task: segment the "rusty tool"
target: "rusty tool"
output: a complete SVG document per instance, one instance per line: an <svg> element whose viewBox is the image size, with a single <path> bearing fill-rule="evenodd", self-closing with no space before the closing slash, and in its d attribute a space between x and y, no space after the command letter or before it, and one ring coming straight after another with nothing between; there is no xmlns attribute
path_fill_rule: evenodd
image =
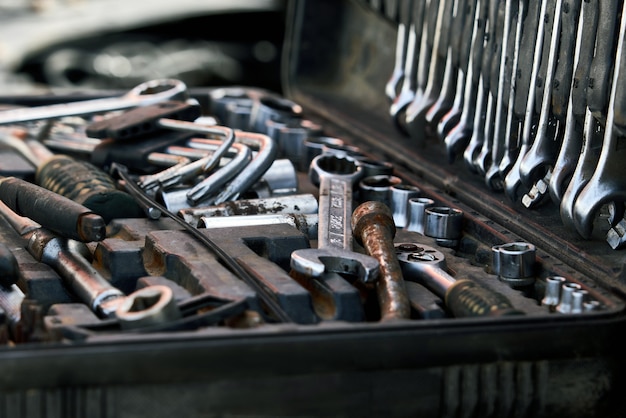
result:
<svg viewBox="0 0 626 418"><path fill-rule="evenodd" d="M358 206L352 214L351 221L355 238L365 249L368 254L378 260L380 267L380 274L376 286L381 315L381 320L409 319L411 312L410 304L401 268L396 255L393 240L396 230L391 211L387 205L378 201L367 201Z"/></svg>

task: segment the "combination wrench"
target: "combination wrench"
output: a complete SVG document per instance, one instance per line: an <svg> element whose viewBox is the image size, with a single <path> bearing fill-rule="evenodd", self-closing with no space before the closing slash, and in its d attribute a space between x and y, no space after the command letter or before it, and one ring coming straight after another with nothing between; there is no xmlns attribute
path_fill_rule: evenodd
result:
<svg viewBox="0 0 626 418"><path fill-rule="evenodd" d="M472 136L473 128L473 124L479 88L479 83L484 46L485 28L485 24L488 13L488 2L484 0L476 0L476 5L473 20L473 25L470 49L468 57L467 72L464 94L463 107L457 124L452 128L448 132L444 139L447 155L451 164L468 144Z"/></svg>
<svg viewBox="0 0 626 418"><path fill-rule="evenodd" d="M593 57L598 21L598 12L597 3L584 1L580 7L573 61L575 67L573 71L565 119L565 132L556 162L553 168L548 187L549 194L555 204L560 205L574 172L583 147L583 131L586 108L586 94L590 68Z"/></svg>
<svg viewBox="0 0 626 418"><path fill-rule="evenodd" d="M468 0L465 8L457 11L456 21L461 26L461 31L458 36L459 40L455 42L454 33L451 46L458 49L453 55L457 72L456 90L453 104L449 111L443 115L437 124L436 130L438 138L443 142L450 131L459 123L464 107L466 86L469 80L469 75L468 68L470 60L476 3L476 0Z"/></svg>
<svg viewBox="0 0 626 418"><path fill-rule="evenodd" d="M528 14L526 21L532 24L533 21L538 22L534 44L532 51L532 68L530 72L530 76L528 92L524 106L525 107L520 144L515 162L505 177L504 182L504 190L506 195L512 202L516 202L521 198L520 191L522 187L522 180L520 174L520 165L525 155L532 144L537 123L536 104L536 97L538 80L540 71L546 24L544 17L546 14L548 4L551 0L542 0L537 15ZM525 28L524 31L530 30L534 29L533 27Z"/></svg>
<svg viewBox="0 0 626 418"><path fill-rule="evenodd" d="M317 248L298 249L291 253L290 266L294 272L317 282L320 286L331 288L341 286L344 281L339 274L346 274L357 277L364 283L371 283L378 279L380 269L379 262L373 257L353 251L353 236L350 222L353 205L353 187L362 176L362 170L353 158L347 155L337 155L325 153L314 158L309 172L309 176L313 184L319 185L318 222L318 237ZM335 301L335 312L330 315L333 319L360 320L363 314L348 307L354 302L354 295L349 295L350 301Z"/></svg>
<svg viewBox="0 0 626 418"><path fill-rule="evenodd" d="M19 108L7 110L0 112L0 125L14 124L33 121L54 119L69 116L80 116L126 109L154 104L166 100L188 100L187 86L181 80L171 79L157 79L141 83L122 96L118 97L98 99L26 108Z"/></svg>
<svg viewBox="0 0 626 418"><path fill-rule="evenodd" d="M614 127L615 107L616 100L623 102L623 98L626 93L624 89L624 75L626 63L623 57L626 52L624 39L626 35L626 19L622 18L619 27L617 46L614 58L614 69L609 98L604 137L597 166L588 182L577 197L574 207L574 224L579 234L585 239L589 239L593 231L593 224L595 217L603 204L616 203L621 206L626 200L626 180L623 174L623 163L626 157L626 148L624 144L625 136ZM619 221L624 216L621 212L614 221ZM621 17L626 9L625 4L621 11ZM617 6L616 1L609 6Z"/></svg>
<svg viewBox="0 0 626 418"><path fill-rule="evenodd" d="M466 168L473 173L478 172L476 160L485 140L485 126L488 108L487 108L489 93L492 64L496 34L498 11L501 0L488 2L488 14L486 22L485 37L486 39L482 56L481 68L478 81L478 90L471 137L463 153L463 157Z"/></svg>

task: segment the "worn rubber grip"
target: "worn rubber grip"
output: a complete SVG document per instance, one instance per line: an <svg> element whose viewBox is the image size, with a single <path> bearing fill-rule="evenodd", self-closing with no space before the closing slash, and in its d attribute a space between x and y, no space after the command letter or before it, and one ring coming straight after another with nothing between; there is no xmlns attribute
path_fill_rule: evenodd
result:
<svg viewBox="0 0 626 418"><path fill-rule="evenodd" d="M8 177L0 180L0 200L18 215L29 218L43 227L68 238L85 242L98 241L104 239L106 234L106 225L104 219L86 207L66 197L37 185L15 177Z"/></svg>
<svg viewBox="0 0 626 418"><path fill-rule="evenodd" d="M523 315L523 312L514 308L508 299L502 294L482 286L472 280L462 279L457 281L446 291L445 298L445 304L455 317L473 317L492 316L515 315Z"/></svg>
<svg viewBox="0 0 626 418"><path fill-rule="evenodd" d="M114 180L106 173L88 162L77 160L65 155L56 155L40 166L35 174L35 182L42 187L66 197L84 206L102 217L107 223L111 220L117 218L132 218L145 216L143 212L132 196L116 187Z"/></svg>

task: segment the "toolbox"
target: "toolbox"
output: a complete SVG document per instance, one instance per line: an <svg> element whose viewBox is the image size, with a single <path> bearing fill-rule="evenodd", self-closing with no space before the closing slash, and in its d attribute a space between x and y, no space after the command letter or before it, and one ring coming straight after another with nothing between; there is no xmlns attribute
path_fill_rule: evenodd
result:
<svg viewBox="0 0 626 418"><path fill-rule="evenodd" d="M246 416L623 417L624 360L620 343L626 329L623 218L619 138L623 138L620 95L624 33L620 1L437 0L422 1L300 0L287 3L280 93L253 86L189 88L187 93L115 111L100 120L89 115L18 121L24 131L0 126L3 140L0 231L3 280L1 291L0 415L10 417L217 417ZM607 172L570 170L570 179L595 185L595 195L583 188L569 218L563 195L551 196L548 189L565 164L565 139L581 137L590 144L594 133L596 147L587 154L583 139L569 156L592 159ZM103 91L92 95L15 98L8 112L28 107L114 97L120 92ZM586 77L596 82L583 93L577 90L585 51L580 22L596 22L598 37ZM115 182L102 201L88 199L89 189L107 182L100 178L77 182L86 161L111 175ZM50 176L33 168L34 150L69 155ZM84 210L46 195L38 186L72 197ZM535 156L536 167L524 172L520 151ZM490 177L505 155L513 158L506 171ZM64 169L72 187L55 183ZM164 86L148 83L146 97ZM16 151L25 136L30 152ZM524 181L509 180L509 172L521 173ZM551 145L532 147L539 136Z"/></svg>

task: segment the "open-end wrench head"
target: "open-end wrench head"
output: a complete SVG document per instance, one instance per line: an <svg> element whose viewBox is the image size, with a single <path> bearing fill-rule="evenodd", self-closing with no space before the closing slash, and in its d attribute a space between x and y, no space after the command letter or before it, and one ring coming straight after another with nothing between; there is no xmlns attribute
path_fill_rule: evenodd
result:
<svg viewBox="0 0 626 418"><path fill-rule="evenodd" d="M364 254L337 248L328 248L320 249L311 248L292 251L290 265L293 270L310 277L320 277L326 272L333 272L357 277L361 281L365 283L369 283L378 279L380 266L378 261L374 258Z"/></svg>

